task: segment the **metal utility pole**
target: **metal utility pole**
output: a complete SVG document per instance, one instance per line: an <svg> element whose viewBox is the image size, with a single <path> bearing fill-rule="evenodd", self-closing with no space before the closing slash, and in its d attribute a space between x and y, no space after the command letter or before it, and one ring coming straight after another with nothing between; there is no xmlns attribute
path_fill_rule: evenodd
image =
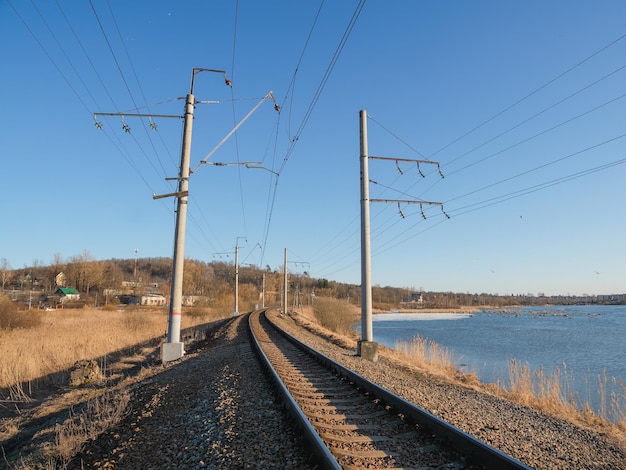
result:
<svg viewBox="0 0 626 470"><path fill-rule="evenodd" d="M184 344L180 340L181 317L182 311L182 294L184 263L184 249L186 229L186 222L188 203L188 190L192 129L195 100L193 93L193 81L194 71L190 92L186 97L183 138L182 144L178 191L177 196L175 235L169 311L168 316L168 325L167 342L162 345L162 362L167 362L179 359L184 355Z"/></svg>
<svg viewBox="0 0 626 470"><path fill-rule="evenodd" d="M246 237L236 237L235 258L235 281L234 298L234 316L239 316L238 300L239 280L239 263L238 258L239 254L239 250L238 239Z"/></svg>
<svg viewBox="0 0 626 470"><path fill-rule="evenodd" d="M266 276L265 272L263 272L262 277L262 288L261 303L261 307L264 308L265 308L265 284Z"/></svg>
<svg viewBox="0 0 626 470"><path fill-rule="evenodd" d="M215 72L223 75L227 86L231 86L231 82L226 76L226 72L222 70L199 68L192 68L190 90L186 97L185 112L184 116L161 115L132 113L94 113L95 126L101 130L102 126L95 116L121 116L124 132L131 133L130 127L124 123L124 116L147 117L151 119L157 117L184 119L184 125L179 176L173 179L178 181L178 192L159 195L153 195L153 199L172 197L177 197L175 237L169 312L167 342L163 344L161 350L163 363L181 358L184 354L184 345L180 340L180 334L182 303L182 291L184 264L184 249L188 200L188 188L190 168L191 136L192 132L193 114L196 103L206 103L195 100L193 93L195 76L202 72ZM215 164L221 166L244 165L248 168L255 168L275 172L261 166L259 162L243 162L235 164L218 164L207 161L209 157L214 154L228 138L268 99L274 102L274 109L280 113L280 108L275 102L272 92L268 92L260 101L230 132L194 169L195 172L201 164ZM156 126L151 122L150 127L156 130Z"/></svg>
<svg viewBox="0 0 626 470"><path fill-rule="evenodd" d="M283 315L287 315L287 284L288 280L287 267L287 248L285 248L284 251L284 283L283 290L284 288L283 299Z"/></svg>
<svg viewBox="0 0 626 470"><path fill-rule="evenodd" d="M226 71L208 69L194 68L192 72L190 90L186 97L184 124L180 169L178 180L178 192L170 195L177 197L175 236L171 287L170 304L169 309L167 342L162 345L161 351L162 361L167 362L179 359L184 355L184 344L180 340L181 315L182 311L183 276L184 266L184 250L188 201L188 193L193 115L195 104L193 92L194 79L196 74L205 71L220 73L226 76ZM226 84L230 86L230 81L226 78ZM168 195L152 197L156 198L164 197Z"/></svg>
<svg viewBox="0 0 626 470"><path fill-rule="evenodd" d="M357 354L375 362L378 358L377 345L373 340L372 309L371 252L370 221L370 202L395 202L400 208L400 203L427 205L438 205L442 207L442 212L449 218L443 210L443 204L438 202L411 200L370 199L369 192L369 177L368 162L369 158L384 160L402 161L416 163L419 167L419 163L440 165L439 163L425 160L414 160L398 158L369 156L368 151L367 124L367 114L366 110L360 110L360 177L361 207L361 303L361 339L358 343ZM439 174L443 177L440 169ZM401 210L400 215L404 217ZM421 215L425 218L423 211Z"/></svg>
<svg viewBox="0 0 626 470"><path fill-rule="evenodd" d="M284 265L283 272L284 270L283 291L283 314L285 315L287 314L288 298L288 251L286 247L284 250ZM308 262L292 261L292 263L296 263L309 264ZM299 300L299 291L297 294Z"/></svg>
<svg viewBox="0 0 626 470"><path fill-rule="evenodd" d="M365 110L360 110L360 147L361 219L361 297L362 301L361 324L361 339L358 343L357 355L373 360L377 360L377 343L373 342L372 309L371 261L370 222L369 181L368 158L367 121L367 114Z"/></svg>

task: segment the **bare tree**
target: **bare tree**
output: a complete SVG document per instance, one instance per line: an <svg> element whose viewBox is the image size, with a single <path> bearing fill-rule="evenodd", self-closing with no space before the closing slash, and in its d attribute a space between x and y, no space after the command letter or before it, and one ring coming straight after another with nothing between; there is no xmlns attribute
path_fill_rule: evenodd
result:
<svg viewBox="0 0 626 470"><path fill-rule="evenodd" d="M2 278L2 290L4 291L6 283L10 281L12 277L11 268L10 264L9 263L6 258L2 258L0 261L0 270Z"/></svg>

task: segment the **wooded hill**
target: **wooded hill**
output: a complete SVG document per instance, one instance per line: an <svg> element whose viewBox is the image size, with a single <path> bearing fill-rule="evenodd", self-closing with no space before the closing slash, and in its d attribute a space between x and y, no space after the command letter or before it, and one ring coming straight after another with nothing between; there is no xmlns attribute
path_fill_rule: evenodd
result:
<svg viewBox="0 0 626 470"><path fill-rule="evenodd" d="M169 299L172 262L171 258L152 258L95 260L87 252L65 260L56 254L53 262L46 266L38 264L20 269L11 269L3 259L0 266L2 290L14 300L22 302L28 301L35 307L43 303L42 299L53 294L60 287L75 287L81 294L81 303L92 306L100 306L109 300L115 302L123 295L140 295L148 293L159 293ZM481 293L423 292L407 287L374 286L372 296L374 309L395 310L405 308L447 309L463 307L494 307L557 304L610 303L624 303L624 296L585 297L516 295L504 296ZM220 308L232 308L234 302L235 264L215 261L209 263L189 259L184 262L183 295L197 297L199 305ZM259 302L265 285L265 306L281 305L284 279L282 268L272 270L269 265L264 269L248 265L239 267L239 311L252 310ZM359 285L342 283L326 279L315 279L304 273L288 273L288 301L290 308L300 305L310 305L315 297L327 297L342 299L353 305L359 305L361 301L361 290ZM412 301L412 294L421 293L422 301L418 304Z"/></svg>

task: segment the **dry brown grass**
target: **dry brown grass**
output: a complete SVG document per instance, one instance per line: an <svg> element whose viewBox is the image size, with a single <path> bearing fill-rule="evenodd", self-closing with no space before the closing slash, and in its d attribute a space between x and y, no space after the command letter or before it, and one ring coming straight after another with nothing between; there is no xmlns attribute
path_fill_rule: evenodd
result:
<svg viewBox="0 0 626 470"><path fill-rule="evenodd" d="M126 377L115 386L113 381L104 387L100 384L94 388L80 388L72 390L53 399L31 400L30 383L40 384L39 378L68 369L80 360L100 358L100 367L112 374L122 372L127 363L127 358L114 364L107 364L106 355L122 350L133 352L141 358L147 348L137 350L136 346L155 338L163 338L167 329L167 312L163 309L142 309L118 311L110 308L103 310L85 309L48 311L31 311L40 321L18 328L0 329L0 387L6 392L2 398L14 402L6 406L25 407L27 415L35 419L71 409L70 417L50 431L55 436L55 440L44 444L31 454L10 463L0 453L0 461L13 469L28 470L36 468L56 469L66 467L66 463L82 446L87 440L92 439L122 418L129 400L128 392L124 388ZM223 318L231 314L205 310L196 310L193 315L183 313L182 329ZM2 421L0 428L0 440L8 439L18 434L23 426L22 413L18 408L17 416ZM32 410L24 402L40 403ZM87 403L79 408L73 408L75 403ZM144 375L143 370L136 376L137 380ZM132 359L127 367L134 365Z"/></svg>
<svg viewBox="0 0 626 470"><path fill-rule="evenodd" d="M429 339L417 336L411 342L403 341L396 341L394 351L398 354L407 358L413 366L427 371L432 374L443 375L447 377L457 375L457 361L448 349Z"/></svg>
<svg viewBox="0 0 626 470"><path fill-rule="evenodd" d="M507 384L498 384L495 393L515 401L576 423L596 429L601 428L605 431L609 430L623 442L626 442L626 388L623 383L612 377L608 378L605 371L597 377L595 385L587 378L587 388L596 387L599 402L599 411L594 411L588 401L581 401L574 390L572 384L574 379L565 365L549 373L542 368L535 370L530 369L528 365L515 360L509 360L509 378ZM609 381L613 383L612 391L607 393Z"/></svg>
<svg viewBox="0 0 626 470"><path fill-rule="evenodd" d="M344 335L350 335L353 331L353 327L358 318L358 308L344 301L332 298L321 297L317 297L314 302L313 311L314 316L321 326L336 333Z"/></svg>
<svg viewBox="0 0 626 470"><path fill-rule="evenodd" d="M40 319L35 310L19 311L17 305L10 298L3 294L0 294L0 330L11 330L15 329L36 327L40 323Z"/></svg>
<svg viewBox="0 0 626 470"><path fill-rule="evenodd" d="M167 314L166 310L107 311L91 309L76 309L78 310L32 311L27 314L38 317L38 323L33 326L0 330L0 388L10 390L12 399L26 399L29 394L28 386L29 382L47 375L70 368L79 360L96 358L165 335L167 330ZM182 315L182 329L219 318L200 315Z"/></svg>
<svg viewBox="0 0 626 470"><path fill-rule="evenodd" d="M123 417L131 396L127 390L118 390L113 392L108 392L88 401L84 409L78 413L74 413L61 424L57 425L55 445L49 447L47 454L51 460L64 466L81 448L87 440L94 439L105 430L119 422Z"/></svg>

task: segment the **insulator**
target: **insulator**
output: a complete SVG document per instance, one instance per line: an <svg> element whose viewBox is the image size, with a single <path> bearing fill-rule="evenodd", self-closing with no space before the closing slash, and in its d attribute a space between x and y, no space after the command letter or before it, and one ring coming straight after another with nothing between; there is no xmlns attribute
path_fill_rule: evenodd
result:
<svg viewBox="0 0 626 470"><path fill-rule="evenodd" d="M425 178L425 176L421 170L420 165L419 167L419 162L416 162L417 168L418 171L421 176L421 177Z"/></svg>
<svg viewBox="0 0 626 470"><path fill-rule="evenodd" d="M405 216L403 212L400 207L400 203L398 201L398 210L400 215L404 220Z"/></svg>

